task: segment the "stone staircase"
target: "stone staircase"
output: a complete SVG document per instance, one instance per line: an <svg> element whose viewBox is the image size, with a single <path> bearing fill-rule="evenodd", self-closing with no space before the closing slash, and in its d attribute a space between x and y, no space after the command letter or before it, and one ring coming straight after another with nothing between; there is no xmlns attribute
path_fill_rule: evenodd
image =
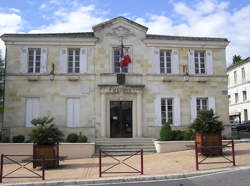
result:
<svg viewBox="0 0 250 186"><path fill-rule="evenodd" d="M91 140L96 143L96 154L94 155L98 156L98 153L100 149L104 150L117 151L136 151L142 149L143 149L144 153L145 154L154 153L155 151L155 149L153 141L155 139L151 138L96 138ZM131 155L131 152L112 152L113 155Z"/></svg>

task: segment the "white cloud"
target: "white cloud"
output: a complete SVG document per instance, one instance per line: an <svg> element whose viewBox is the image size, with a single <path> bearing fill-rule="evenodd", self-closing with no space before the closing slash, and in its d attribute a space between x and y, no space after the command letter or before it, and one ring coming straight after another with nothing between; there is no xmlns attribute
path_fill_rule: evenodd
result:
<svg viewBox="0 0 250 186"><path fill-rule="evenodd" d="M9 10L16 13L20 13L20 10L15 8L10 8Z"/></svg>
<svg viewBox="0 0 250 186"><path fill-rule="evenodd" d="M0 35L4 34L5 33L16 33L21 27L23 21L22 20L21 16L18 15L14 13L9 14L5 13L0 13ZM5 51L4 43L0 38L0 50L3 51L3 55Z"/></svg>
<svg viewBox="0 0 250 186"><path fill-rule="evenodd" d="M41 28L32 30L31 29L30 33L36 33L57 32L75 32L92 31L92 26L101 22L105 20L102 16L98 16L96 13L97 11L93 5L88 5L90 6L81 6L74 10L70 11L64 8L61 8L54 12L55 21L51 24L47 25L43 25Z"/></svg>
<svg viewBox="0 0 250 186"><path fill-rule="evenodd" d="M173 1L174 10L174 14L171 18L166 16L158 15L149 15L147 19L139 17L135 20L138 22L149 27L149 33L159 34L174 35L196 36L209 37L224 37L228 38L231 42L227 48L227 64L231 63L233 54L238 54L244 57L244 58L250 56L249 45L250 47L250 23L249 19L250 15L250 4L234 12L230 12L228 9L229 2L220 2L216 0L204 0L193 6L179 1L179 2ZM181 23L175 23L175 17L177 20L182 19Z"/></svg>

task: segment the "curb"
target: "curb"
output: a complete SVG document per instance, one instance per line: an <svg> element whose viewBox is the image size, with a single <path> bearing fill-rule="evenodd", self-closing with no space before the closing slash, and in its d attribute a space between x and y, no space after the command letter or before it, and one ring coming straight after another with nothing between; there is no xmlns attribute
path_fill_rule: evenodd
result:
<svg viewBox="0 0 250 186"><path fill-rule="evenodd" d="M195 172L178 174L159 175L151 176L141 176L127 177L107 178L94 179L84 180L71 180L57 181L53 181L33 182L20 183L0 184L3 186L53 186L70 185L97 184L119 183L130 182L154 181L156 180L177 179L187 178L192 177L206 175L218 173L223 172L227 172L241 170L246 170L250 169L250 166L243 166L245 167L229 168L220 169L212 170Z"/></svg>

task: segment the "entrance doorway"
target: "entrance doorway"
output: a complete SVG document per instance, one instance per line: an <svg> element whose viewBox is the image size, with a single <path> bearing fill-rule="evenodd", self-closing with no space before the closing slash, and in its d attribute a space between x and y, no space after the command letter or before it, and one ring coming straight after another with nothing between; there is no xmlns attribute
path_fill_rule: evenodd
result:
<svg viewBox="0 0 250 186"><path fill-rule="evenodd" d="M111 101L110 104L110 137L113 138L131 138L132 136L132 101Z"/></svg>

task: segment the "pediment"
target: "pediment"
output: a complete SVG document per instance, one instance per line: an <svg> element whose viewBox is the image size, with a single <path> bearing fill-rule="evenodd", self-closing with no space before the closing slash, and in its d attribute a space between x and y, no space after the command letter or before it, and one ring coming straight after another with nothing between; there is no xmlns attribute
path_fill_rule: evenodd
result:
<svg viewBox="0 0 250 186"><path fill-rule="evenodd" d="M134 32L130 29L126 27L120 25L120 26L115 27L111 29L111 30L106 33L106 36L111 36L120 37L124 37L135 36Z"/></svg>
<svg viewBox="0 0 250 186"><path fill-rule="evenodd" d="M107 21L94 26L93 27L94 32L100 30L104 29L108 27L112 27L112 26L120 23L121 24L133 27L133 28L141 31L146 33L148 29L148 28L140 24L128 19L124 17L119 16L121 17L117 17ZM117 26L119 27L115 29L118 30L122 30L124 31L125 26L124 28Z"/></svg>

